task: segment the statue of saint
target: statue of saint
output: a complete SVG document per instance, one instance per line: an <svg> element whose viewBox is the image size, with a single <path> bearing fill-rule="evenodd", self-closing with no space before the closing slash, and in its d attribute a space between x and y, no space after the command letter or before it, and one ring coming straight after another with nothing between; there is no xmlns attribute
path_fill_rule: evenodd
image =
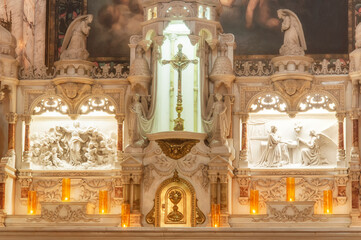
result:
<svg viewBox="0 0 361 240"><path fill-rule="evenodd" d="M139 94L135 94L133 97L133 103L131 104L129 108L130 112L129 125L129 132L130 142L132 147L145 147L148 141L146 135L147 132L148 134L151 130L152 124L150 123L152 122L147 119L147 111L148 109L146 100L142 102L142 100Z"/></svg>
<svg viewBox="0 0 361 240"><path fill-rule="evenodd" d="M218 93L209 98L207 110L208 114L207 118L204 121L204 128L208 135L208 141L211 146L220 146L225 144L230 131L231 118L230 115L231 114L230 109L230 105L231 105L229 97L225 97L225 103L223 100L223 96Z"/></svg>
<svg viewBox="0 0 361 240"><path fill-rule="evenodd" d="M284 43L279 51L281 55L305 55L304 51L308 49L307 48L302 27L302 26L296 14L288 9L279 9L277 12L279 19L282 19L281 31L284 32Z"/></svg>
<svg viewBox="0 0 361 240"><path fill-rule="evenodd" d="M88 25L92 22L94 16L90 15L85 15L77 17L69 26L66 32L63 43L61 48L61 52L60 59L63 60L85 60L88 58L89 54L86 48L86 44L87 38L89 34L90 28Z"/></svg>
<svg viewBox="0 0 361 240"><path fill-rule="evenodd" d="M312 165L320 165L321 163L320 143L320 135L316 134L315 130L311 130L309 134L311 138L308 142L300 138L299 137L299 141L307 146L308 147L301 150L301 154L302 164L307 166Z"/></svg>
<svg viewBox="0 0 361 240"><path fill-rule="evenodd" d="M277 130L277 126L271 126L271 131L269 135L267 144L266 149L263 153L261 157L261 159L257 165L259 166L266 167L279 167L290 162L290 158L288 150L287 143L281 140L281 137L276 134Z"/></svg>

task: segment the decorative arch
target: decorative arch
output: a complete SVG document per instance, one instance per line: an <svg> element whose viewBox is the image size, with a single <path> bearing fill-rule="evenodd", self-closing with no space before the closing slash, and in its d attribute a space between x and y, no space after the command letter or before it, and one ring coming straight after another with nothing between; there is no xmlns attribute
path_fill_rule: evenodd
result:
<svg viewBox="0 0 361 240"><path fill-rule="evenodd" d="M60 95L54 94L46 94L38 97L32 102L28 110L28 114L31 115L40 115L48 111L51 112L58 112L62 114L68 115L73 113L74 111L71 104L64 98Z"/></svg>
<svg viewBox="0 0 361 240"><path fill-rule="evenodd" d="M166 195L171 191L168 190L177 189L182 189L181 192L186 193L187 191L190 196L187 196L187 198L190 198L190 209L187 210L187 214L190 213L190 227L194 227L198 224L202 224L205 220L205 216L200 210L197 205L196 193L194 188L191 183L184 179L179 177L176 169L173 176L173 177L165 180L161 183L157 190L155 195L154 206L152 210L147 214L146 218L146 222L150 224L154 224L155 227L161 227L162 201L162 192Z"/></svg>
<svg viewBox="0 0 361 240"><path fill-rule="evenodd" d="M281 112L286 112L290 109L290 105L288 101L286 100L280 95L274 92L262 92L258 94L257 94L251 98L247 104L246 108L247 112L251 113L255 113L265 109L275 110Z"/></svg>
<svg viewBox="0 0 361 240"><path fill-rule="evenodd" d="M76 105L75 109L76 114L87 114L94 111L103 111L109 114L119 114L120 112L119 106L116 103L113 98L105 94L98 94L94 95L89 95L84 98Z"/></svg>
<svg viewBox="0 0 361 240"><path fill-rule="evenodd" d="M318 91L314 91L308 92L302 96L300 98L297 104L297 109L295 109L299 112L305 112L309 110L314 108L319 109L321 108L327 110L331 112L335 112L340 110L340 106L336 98L331 94L326 91L320 90L316 90Z"/></svg>

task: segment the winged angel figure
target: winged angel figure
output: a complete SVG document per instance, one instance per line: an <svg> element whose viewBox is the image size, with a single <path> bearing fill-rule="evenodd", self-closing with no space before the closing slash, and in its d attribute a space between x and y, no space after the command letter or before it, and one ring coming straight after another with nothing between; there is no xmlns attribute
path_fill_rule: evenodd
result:
<svg viewBox="0 0 361 240"><path fill-rule="evenodd" d="M225 144L228 136L230 132L231 118L231 103L230 96L223 97L221 94L218 93L210 96L207 106L207 111L208 115L204 123L204 128L208 135L208 141L211 147L214 146L221 146ZM223 100L224 97L224 102Z"/></svg>
<svg viewBox="0 0 361 240"><path fill-rule="evenodd" d="M302 164L308 166L315 166L319 165L328 164L329 163L327 159L324 155L322 150L323 148L324 152L328 152L330 150L326 147L336 148L336 145L329 137L322 133L317 133L313 130L311 130L309 134L310 135L310 139L309 141L299 138L299 142L303 143L307 147L301 149L301 154Z"/></svg>
<svg viewBox="0 0 361 240"><path fill-rule="evenodd" d="M87 38L89 34L90 28L88 25L93 21L93 15L83 15L78 17L73 21L72 21L67 30L64 39L61 49L61 53L60 58L62 60L71 60L75 59L80 60L85 60L88 58L89 54L86 48L86 44Z"/></svg>
<svg viewBox="0 0 361 240"><path fill-rule="evenodd" d="M281 55L305 55L304 51L308 49L307 48L303 31L301 22L300 21L295 13L287 9L279 9L277 12L278 16L282 21L281 31L284 32L284 43L279 51Z"/></svg>

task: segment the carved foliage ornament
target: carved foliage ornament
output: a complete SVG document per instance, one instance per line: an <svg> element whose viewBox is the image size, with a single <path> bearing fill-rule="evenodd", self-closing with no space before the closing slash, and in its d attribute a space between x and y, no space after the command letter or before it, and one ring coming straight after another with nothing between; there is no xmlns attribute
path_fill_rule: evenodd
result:
<svg viewBox="0 0 361 240"><path fill-rule="evenodd" d="M266 217L258 219L253 219L254 222L264 221L265 222L273 221L278 222L300 222L313 221L311 222L320 221L325 221L325 219L323 218L315 217L313 214L313 206L308 207L300 210L295 205L291 204L285 206L281 209L277 209L270 206L268 206L270 215Z"/></svg>
<svg viewBox="0 0 361 240"><path fill-rule="evenodd" d="M287 111L287 105L285 101L277 95L275 94L270 93L265 95L260 96L257 98L256 99L250 107L249 111L252 112L257 112L264 109L271 109L276 110L280 112L283 112Z"/></svg>
<svg viewBox="0 0 361 240"><path fill-rule="evenodd" d="M321 108L330 111L336 111L337 107L336 103L329 97L328 96L321 93L313 93L315 94L310 94L305 96L299 103L298 107L298 111L306 111L314 108L317 109Z"/></svg>
<svg viewBox="0 0 361 240"><path fill-rule="evenodd" d="M199 141L200 140L180 139L166 139L162 140L156 140L156 141L162 150L165 155L173 159L177 160L187 155L191 150Z"/></svg>
<svg viewBox="0 0 361 240"><path fill-rule="evenodd" d="M64 114L69 114L69 108L67 104L59 97L53 96L49 96L51 97L47 97L39 101L33 109L32 114L33 115L39 115L46 112L58 112Z"/></svg>
<svg viewBox="0 0 361 240"><path fill-rule="evenodd" d="M70 206L66 205L58 205L54 210L54 211L47 209L42 209L42 212L39 218L29 218L28 221L34 221L39 222L43 220L43 221L50 222L57 222L55 223L62 222L96 222L100 221L99 218L91 218L86 214L86 210L85 208L81 209L72 209Z"/></svg>

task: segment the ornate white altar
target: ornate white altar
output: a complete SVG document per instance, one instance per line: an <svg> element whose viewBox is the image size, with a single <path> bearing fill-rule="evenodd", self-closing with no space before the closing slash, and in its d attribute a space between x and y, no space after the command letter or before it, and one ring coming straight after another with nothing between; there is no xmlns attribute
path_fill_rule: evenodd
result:
<svg viewBox="0 0 361 240"><path fill-rule="evenodd" d="M146 14L142 27L142 34L131 36L129 44L131 56L129 70L123 65L97 65L89 61L86 42L92 20L92 15L79 16L68 28L60 56L53 69L41 66L20 69L14 50L17 42L8 30L0 26L0 112L7 116L7 122L0 116L0 137L7 149L0 163L0 225L3 229L57 227L79 227L86 230L96 226L121 232L124 228L122 206L129 205L129 227L138 227L134 231L157 231L158 227L176 228L181 227L193 228L221 227L225 233L250 229L311 228L321 231L337 228L346 231L353 227L358 231L361 226L360 206L359 105L360 75L360 24L356 29L356 50L350 54L350 67L337 60L332 67L326 58L321 61L305 55L307 48L301 22L294 12L282 8L278 12L284 37L279 56L263 61L243 61L234 59L235 37L230 33L224 33L218 20L222 10L219 1L152 1L144 0L142 5ZM62 202L62 178L71 178L70 202ZM29 191L37 192L36 214L27 214ZM287 180L291 176L295 182L295 200L286 202ZM324 191L332 191L332 214L325 214ZM107 191L107 214L100 214L100 191ZM254 199L250 191L257 191L257 211L251 212ZM220 212L211 211L216 204ZM185 130L176 129L180 123ZM218 222L214 225L214 218L218 216Z"/></svg>

